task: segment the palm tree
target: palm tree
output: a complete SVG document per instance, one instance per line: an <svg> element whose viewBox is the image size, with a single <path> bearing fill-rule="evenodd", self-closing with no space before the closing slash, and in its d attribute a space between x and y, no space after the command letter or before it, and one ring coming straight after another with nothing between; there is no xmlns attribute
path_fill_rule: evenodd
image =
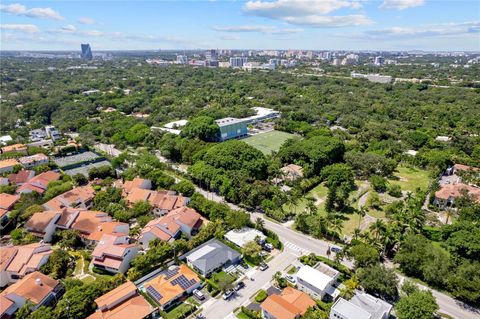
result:
<svg viewBox="0 0 480 319"><path fill-rule="evenodd" d="M446 224L448 224L449 220L455 216L456 216L456 210L454 208L450 207L448 207L445 211L446 218L445 223Z"/></svg>
<svg viewBox="0 0 480 319"><path fill-rule="evenodd" d="M264 228L265 222L261 217L257 217L255 220L255 228L258 230L263 230Z"/></svg>
<svg viewBox="0 0 480 319"><path fill-rule="evenodd" d="M377 219L374 223L369 226L369 229L372 234L373 234L375 239L378 240L386 230L386 225L382 219Z"/></svg>
<svg viewBox="0 0 480 319"><path fill-rule="evenodd" d="M343 222L340 218L336 218L336 216L332 221L331 227L334 232L338 233L339 237L340 236L342 228L343 228Z"/></svg>
<svg viewBox="0 0 480 319"><path fill-rule="evenodd" d="M366 210L365 206L362 206L358 212L359 216L360 216L359 221L358 228L360 228L360 225L363 220L363 219L366 215L367 210Z"/></svg>
<svg viewBox="0 0 480 319"><path fill-rule="evenodd" d="M361 233L361 229L359 228L355 228L353 233L353 237L354 239L358 239L360 237Z"/></svg>

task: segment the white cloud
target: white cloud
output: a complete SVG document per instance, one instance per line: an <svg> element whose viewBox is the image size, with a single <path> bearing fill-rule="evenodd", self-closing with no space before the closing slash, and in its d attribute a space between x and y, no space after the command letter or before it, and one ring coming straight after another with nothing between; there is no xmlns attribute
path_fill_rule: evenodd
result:
<svg viewBox="0 0 480 319"><path fill-rule="evenodd" d="M251 1L247 2L244 8L246 12L251 13L249 14L273 18L280 18L290 16L324 15L342 8L358 9L362 6L358 1L344 0L279 0L275 1Z"/></svg>
<svg viewBox="0 0 480 319"><path fill-rule="evenodd" d="M39 32L39 30L37 26L32 24L1 24L0 27L0 29L5 30L10 30L22 32L27 33L35 33Z"/></svg>
<svg viewBox="0 0 480 319"><path fill-rule="evenodd" d="M67 25L61 28L63 30L67 32L74 32L76 31L76 27L74 25L68 24L70 25Z"/></svg>
<svg viewBox="0 0 480 319"><path fill-rule="evenodd" d="M87 17L82 17L78 19L77 22L81 24L87 25L91 25L96 24L96 21L94 19Z"/></svg>
<svg viewBox="0 0 480 319"><path fill-rule="evenodd" d="M33 8L29 9L25 6L20 4L12 4L8 5L4 5L0 6L0 11L2 12L34 18L38 18L58 20L64 20L64 18L57 12L51 8Z"/></svg>
<svg viewBox="0 0 480 319"><path fill-rule="evenodd" d="M283 20L292 24L305 25L309 25L315 27L342 27L351 26L368 25L373 24L373 21L367 17L363 15L357 15L335 16L324 16L310 15L312 16L298 17L287 17Z"/></svg>
<svg viewBox="0 0 480 319"><path fill-rule="evenodd" d="M229 41L233 41L240 40L240 37L233 35L225 35L220 37L221 40Z"/></svg>
<svg viewBox="0 0 480 319"><path fill-rule="evenodd" d="M384 1L380 7L380 8L385 9L403 10L408 8L420 6L424 5L425 1L426 0L384 0Z"/></svg>
<svg viewBox="0 0 480 319"><path fill-rule="evenodd" d="M366 31L362 36L369 39L383 39L387 40L404 39L426 38L441 37L447 37L465 35L471 35L480 33L480 21L470 21L472 22L436 24L420 26L412 28L413 27L396 27Z"/></svg>
<svg viewBox="0 0 480 319"><path fill-rule="evenodd" d="M303 32L303 29L280 28L272 26L256 25L244 25L242 26L217 26L213 27L214 30L224 32L255 32L267 34L287 34Z"/></svg>
<svg viewBox="0 0 480 319"><path fill-rule="evenodd" d="M335 16L327 15L340 9L348 9L352 10L359 9L361 5L360 1L348 0L287 0L265 1L250 1L245 4L244 11L248 14L279 20L292 24L309 26L314 27L341 27L373 24L373 21L364 15L360 14L356 14L339 16Z"/></svg>

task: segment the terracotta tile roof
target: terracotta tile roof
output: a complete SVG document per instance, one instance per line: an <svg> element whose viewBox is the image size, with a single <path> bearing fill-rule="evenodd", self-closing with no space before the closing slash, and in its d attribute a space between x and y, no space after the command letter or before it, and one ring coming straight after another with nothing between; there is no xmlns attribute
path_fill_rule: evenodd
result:
<svg viewBox="0 0 480 319"><path fill-rule="evenodd" d="M110 221L112 222L108 222L100 223L95 231L90 234L87 238L90 240L94 240L97 241L101 239L104 234L108 234L117 233L118 231L119 226L127 225L126 229L129 229L128 225L129 224L115 221ZM128 236L128 233L124 234Z"/></svg>
<svg viewBox="0 0 480 319"><path fill-rule="evenodd" d="M0 208L0 218L1 218L8 213L8 211L4 209Z"/></svg>
<svg viewBox="0 0 480 319"><path fill-rule="evenodd" d="M181 264L180 266L176 266L173 269L169 268L169 270L152 279L144 284L145 289L151 287L157 291L160 295L160 299L155 300L162 306L167 304L172 301L176 298L184 293L187 289L200 282L199 278L186 264ZM174 280L182 276L187 280L192 280L192 285L185 289L180 286L180 285ZM177 270L176 274L167 277L167 273L170 272L174 273L176 269Z"/></svg>
<svg viewBox="0 0 480 319"><path fill-rule="evenodd" d="M142 188L133 188L127 196L126 199L128 203L132 204L136 202L149 200L150 196L155 193L154 191L141 189Z"/></svg>
<svg viewBox="0 0 480 319"><path fill-rule="evenodd" d="M16 174L12 174L8 175L8 179L11 184L21 185L29 181L35 174L35 172L31 170L21 170Z"/></svg>
<svg viewBox="0 0 480 319"><path fill-rule="evenodd" d="M17 193L19 193L23 190L29 189L27 190L37 191L37 192L42 194L47 188L48 184L53 181L60 179L61 175L62 174L52 171L48 171L40 174L34 177L28 181L28 182L21 186L17 189Z"/></svg>
<svg viewBox="0 0 480 319"><path fill-rule="evenodd" d="M59 285L59 281L53 279L37 271L27 275L22 279L10 286L5 289L1 294L7 296L11 294L15 294L29 300L34 304L39 304L43 300Z"/></svg>
<svg viewBox="0 0 480 319"><path fill-rule="evenodd" d="M80 210L72 208L65 208L61 209L61 215L59 219L56 223L57 226L61 227L66 228L70 225L71 225L78 215L80 211Z"/></svg>
<svg viewBox="0 0 480 319"><path fill-rule="evenodd" d="M166 194L160 192L156 192L153 196L150 196L149 201L153 207L163 210L169 210L167 211L174 209L179 196L176 195Z"/></svg>
<svg viewBox="0 0 480 319"><path fill-rule="evenodd" d="M105 308L110 308L118 304L118 301L126 297L131 295L132 293L136 293L137 289L135 285L131 281L127 281L127 282L121 285L109 292L101 296L94 301L100 309Z"/></svg>
<svg viewBox="0 0 480 319"><path fill-rule="evenodd" d="M23 275L29 270L36 270L40 267L40 263L43 257L48 256L52 253L51 246L52 245L40 243L35 243L27 245L8 247L16 249L16 253L6 267L6 271L14 272Z"/></svg>
<svg viewBox="0 0 480 319"><path fill-rule="evenodd" d="M6 146L1 148L1 153L16 152L23 152L27 150L27 146L23 144L14 144L12 145Z"/></svg>
<svg viewBox="0 0 480 319"><path fill-rule="evenodd" d="M20 196L18 195L13 195L5 193L0 193L0 208L7 210L11 209L14 205L14 204L20 200Z"/></svg>
<svg viewBox="0 0 480 319"><path fill-rule="evenodd" d="M0 169L3 168L12 167L16 165L20 165L20 163L15 159L5 159L0 161Z"/></svg>
<svg viewBox="0 0 480 319"><path fill-rule="evenodd" d="M153 220L148 223L141 231L141 235L143 235L150 232L158 238L163 241L169 241L172 237L172 235L176 235L180 230L180 225L174 222L173 218L168 218L165 216Z"/></svg>
<svg viewBox="0 0 480 319"><path fill-rule="evenodd" d="M86 318L89 319L142 319L146 317L152 313L154 309L147 301L143 296L137 294L132 297L121 303L113 308L103 311L99 310L94 313Z"/></svg>
<svg viewBox="0 0 480 319"><path fill-rule="evenodd" d="M84 186L80 187L76 187L71 190L57 196L43 205L51 210L57 209L61 209L65 207L75 207L76 205L90 202L94 199L95 192L93 188L89 186Z"/></svg>
<svg viewBox="0 0 480 319"><path fill-rule="evenodd" d="M80 233L87 236L95 232L100 228L102 223L111 222L112 218L106 213L97 211L91 211L85 210L87 211L80 211L75 221L70 228L80 231Z"/></svg>
<svg viewBox="0 0 480 319"><path fill-rule="evenodd" d="M440 199L447 200L451 197L456 198L462 196L462 191L467 191L476 201L480 201L480 188L461 183L442 185L441 189L435 193L435 197Z"/></svg>
<svg viewBox="0 0 480 319"><path fill-rule="evenodd" d="M102 258L105 256L109 256L121 259L122 262L123 256L127 249L136 246L133 244L128 244L128 239L125 239L126 235L122 234L104 234L101 239L96 246L92 253L93 258Z"/></svg>
<svg viewBox="0 0 480 319"><path fill-rule="evenodd" d="M261 308L263 309L277 319L295 319L297 316L302 315L307 311L309 307L313 307L316 303L309 296L302 292L290 287L286 287L280 295L271 295L261 304Z"/></svg>
<svg viewBox="0 0 480 319"><path fill-rule="evenodd" d="M48 156L42 153L38 153L30 156L25 156L18 159L21 164L23 165L27 165L32 164L36 162L40 162L47 161L48 163L49 159Z"/></svg>
<svg viewBox="0 0 480 319"><path fill-rule="evenodd" d="M185 225L191 228L195 227L202 218L202 216L193 209L188 207L180 207L169 212L166 216L170 218L172 218L178 223L184 224Z"/></svg>
<svg viewBox="0 0 480 319"><path fill-rule="evenodd" d="M4 318L3 317L3 316L12 305L14 305L14 302L7 298L3 295L0 295L0 317Z"/></svg>
<svg viewBox="0 0 480 319"><path fill-rule="evenodd" d="M46 211L44 212L39 212L32 215L25 225L25 228L31 232L33 232L39 234L44 234L46 228L52 221L55 222L57 221L61 214L59 211Z"/></svg>
<svg viewBox="0 0 480 319"><path fill-rule="evenodd" d="M8 246L6 247L1 247L0 250L0 272L5 271L13 259L16 254L18 250L19 249L13 246Z"/></svg>
<svg viewBox="0 0 480 319"><path fill-rule="evenodd" d="M146 181L146 180L142 178L137 177L130 181L125 181L123 185L123 189L127 194L131 192L133 188L141 188L141 187Z"/></svg>

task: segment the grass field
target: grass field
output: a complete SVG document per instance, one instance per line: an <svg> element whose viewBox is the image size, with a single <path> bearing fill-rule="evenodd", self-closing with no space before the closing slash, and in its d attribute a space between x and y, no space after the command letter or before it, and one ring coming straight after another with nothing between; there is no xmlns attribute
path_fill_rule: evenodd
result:
<svg viewBox="0 0 480 319"><path fill-rule="evenodd" d="M252 146L256 148L266 155L270 155L272 151L278 151L281 145L287 140L293 137L295 135L288 133L274 130L266 133L263 133L251 136L247 138L243 139L243 141Z"/></svg>
<svg viewBox="0 0 480 319"><path fill-rule="evenodd" d="M396 173L394 175L400 178L397 180L389 180L390 183L399 185L404 191L408 191L413 192L418 188L420 188L425 191L428 189L430 179L428 171L420 169L407 167L403 166L399 166Z"/></svg>

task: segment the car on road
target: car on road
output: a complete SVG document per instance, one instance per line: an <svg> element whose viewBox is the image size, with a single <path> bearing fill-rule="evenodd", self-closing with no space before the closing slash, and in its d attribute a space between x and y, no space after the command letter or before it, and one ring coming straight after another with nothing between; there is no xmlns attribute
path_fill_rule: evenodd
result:
<svg viewBox="0 0 480 319"><path fill-rule="evenodd" d="M296 279L291 275L286 275L285 277L287 281L293 284L297 283L296 282Z"/></svg>
<svg viewBox="0 0 480 319"><path fill-rule="evenodd" d="M200 300L204 300L205 298L205 296L200 290L196 289L193 292L193 294L196 298Z"/></svg>
<svg viewBox="0 0 480 319"><path fill-rule="evenodd" d="M331 251L337 253L341 252L343 250L342 247L337 246L333 245L330 247L330 249Z"/></svg>
<svg viewBox="0 0 480 319"><path fill-rule="evenodd" d="M259 265L259 269L262 271L264 271L269 268L268 264L264 263L262 263Z"/></svg>
<svg viewBox="0 0 480 319"><path fill-rule="evenodd" d="M236 286L234 288L235 291L239 291L241 289L245 287L245 283L243 282L238 282Z"/></svg>
<svg viewBox="0 0 480 319"><path fill-rule="evenodd" d="M229 290L225 291L225 292L222 297L224 300L228 300L232 295L233 297L234 291L232 290Z"/></svg>
<svg viewBox="0 0 480 319"><path fill-rule="evenodd" d="M269 253L265 251L261 251L259 254L259 257L263 258L264 257L268 256Z"/></svg>

